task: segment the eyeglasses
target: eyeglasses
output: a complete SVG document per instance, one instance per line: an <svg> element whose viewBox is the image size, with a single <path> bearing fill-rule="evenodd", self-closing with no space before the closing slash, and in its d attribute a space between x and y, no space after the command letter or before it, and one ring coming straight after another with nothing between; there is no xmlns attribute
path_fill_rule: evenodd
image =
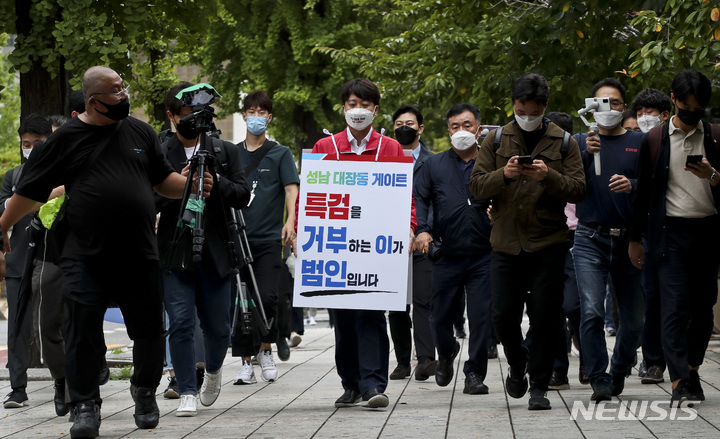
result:
<svg viewBox="0 0 720 439"><path fill-rule="evenodd" d="M129 96L129 93L130 85L128 85L120 91L118 92L101 92L93 93L90 97L97 95L111 95L117 98L121 98L124 95Z"/></svg>

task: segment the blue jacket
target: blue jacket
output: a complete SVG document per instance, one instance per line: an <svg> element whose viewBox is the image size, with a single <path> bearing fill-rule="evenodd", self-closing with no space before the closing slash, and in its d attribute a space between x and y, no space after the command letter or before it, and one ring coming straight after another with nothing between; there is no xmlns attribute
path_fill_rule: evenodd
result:
<svg viewBox="0 0 720 439"><path fill-rule="evenodd" d="M426 160L415 183L415 201L418 225L415 233L429 232L435 240L442 241L442 253L444 257L477 257L492 251L489 240L491 227L487 212L490 200L478 200L470 192L467 180L463 172L464 163L452 148L430 157ZM469 164L468 180L474 164L474 158ZM432 211L432 224L427 221Z"/></svg>

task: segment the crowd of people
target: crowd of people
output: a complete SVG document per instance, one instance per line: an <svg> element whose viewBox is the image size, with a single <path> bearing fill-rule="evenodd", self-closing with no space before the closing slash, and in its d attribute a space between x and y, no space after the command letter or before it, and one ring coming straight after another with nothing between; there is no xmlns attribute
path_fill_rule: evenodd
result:
<svg viewBox="0 0 720 439"><path fill-rule="evenodd" d="M575 339L580 355L579 381L592 387L591 400L598 403L620 395L641 351L640 376L644 384L662 383L666 367L672 382L672 403L705 400L698 371L712 331L719 259L718 173L720 129L704 120L712 89L709 79L695 70L678 72L667 94L655 89L640 90L630 104L625 87L616 78L601 79L587 95L609 105L592 113L597 127L575 134L571 116L548 108L550 92L546 78L533 73L517 78L510 89L514 119L484 135L478 107L460 102L448 110L446 118L451 147L435 155L421 139L424 129L422 111L404 104L392 114L394 139L372 127L380 106L380 90L369 79L353 79L339 93L348 128L318 141L311 151L335 155L342 161L358 155L413 157L412 262L412 299L406 310L389 312L389 338L385 311L332 309L337 370L343 389L335 407L388 407L387 382L411 377L413 345L417 359L414 379L446 386L452 381L467 309L468 357L463 366L464 394L483 395L493 390L486 382L488 359L497 356L498 341L509 363L504 388L513 399L529 395L528 410L551 410L546 391L568 389L568 339ZM19 130L23 163L4 176L0 222L6 258L1 257L10 306L9 355L12 391L3 404L7 409L27 404L28 341L32 319L41 322L43 355L55 381L56 415L71 413L73 439L100 435L101 386L108 378L101 320L111 302L121 308L133 347L132 393L136 426L145 429L158 426L157 390L164 369L171 371L165 398L179 398L176 416L195 417L199 405L212 406L221 391L224 361L228 351L243 360L233 381L237 386L256 383L253 360L260 365L262 380L273 383L279 378L273 352L285 362L300 339L302 312L292 307L291 288L296 236L299 178L291 150L267 137L274 103L260 90L244 97L245 140L237 145L208 135L184 96L199 89L185 81L168 90L164 103L174 132L159 138L149 125L129 116L128 86L114 70L95 66L84 73L80 99L75 98L70 119L55 123L39 115L26 116ZM230 330L239 305L248 297L257 297L252 331ZM607 296L611 296L617 311L615 347L608 359L605 329ZM61 198L63 215L43 226L39 206ZM390 373L390 338L398 366ZM526 311L531 328L524 334L521 321Z"/></svg>

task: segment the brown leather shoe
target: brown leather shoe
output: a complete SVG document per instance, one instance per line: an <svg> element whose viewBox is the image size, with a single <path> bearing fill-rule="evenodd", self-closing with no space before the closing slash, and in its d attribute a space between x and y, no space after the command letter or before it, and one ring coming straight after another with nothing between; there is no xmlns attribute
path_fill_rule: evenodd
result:
<svg viewBox="0 0 720 439"><path fill-rule="evenodd" d="M398 380L408 378L411 374L411 369L410 364L406 366L399 364L397 366L389 376L390 380Z"/></svg>
<svg viewBox="0 0 720 439"><path fill-rule="evenodd" d="M418 365L415 370L415 381L424 381L435 374L437 364L437 360L430 360Z"/></svg>
<svg viewBox="0 0 720 439"><path fill-rule="evenodd" d="M658 365L649 367L645 376L641 380L642 384L656 384L664 382L663 371Z"/></svg>

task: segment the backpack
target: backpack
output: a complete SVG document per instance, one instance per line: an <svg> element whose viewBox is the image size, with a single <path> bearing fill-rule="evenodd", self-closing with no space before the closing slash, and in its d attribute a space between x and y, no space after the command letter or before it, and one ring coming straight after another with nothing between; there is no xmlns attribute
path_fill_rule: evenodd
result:
<svg viewBox="0 0 720 439"><path fill-rule="evenodd" d="M662 144L662 137L668 124L664 124L650 130L648 134L648 144L651 161L654 167L660 152ZM704 122L705 125L704 136L704 144L707 144L709 136L711 136L716 149L720 149L720 126Z"/></svg>
<svg viewBox="0 0 720 439"><path fill-rule="evenodd" d="M569 143L570 135L566 130L564 133L563 140L561 148L561 155L564 160L569 151ZM502 133L504 127L500 126L496 131L493 144L494 146L494 151L498 150L500 146Z"/></svg>

